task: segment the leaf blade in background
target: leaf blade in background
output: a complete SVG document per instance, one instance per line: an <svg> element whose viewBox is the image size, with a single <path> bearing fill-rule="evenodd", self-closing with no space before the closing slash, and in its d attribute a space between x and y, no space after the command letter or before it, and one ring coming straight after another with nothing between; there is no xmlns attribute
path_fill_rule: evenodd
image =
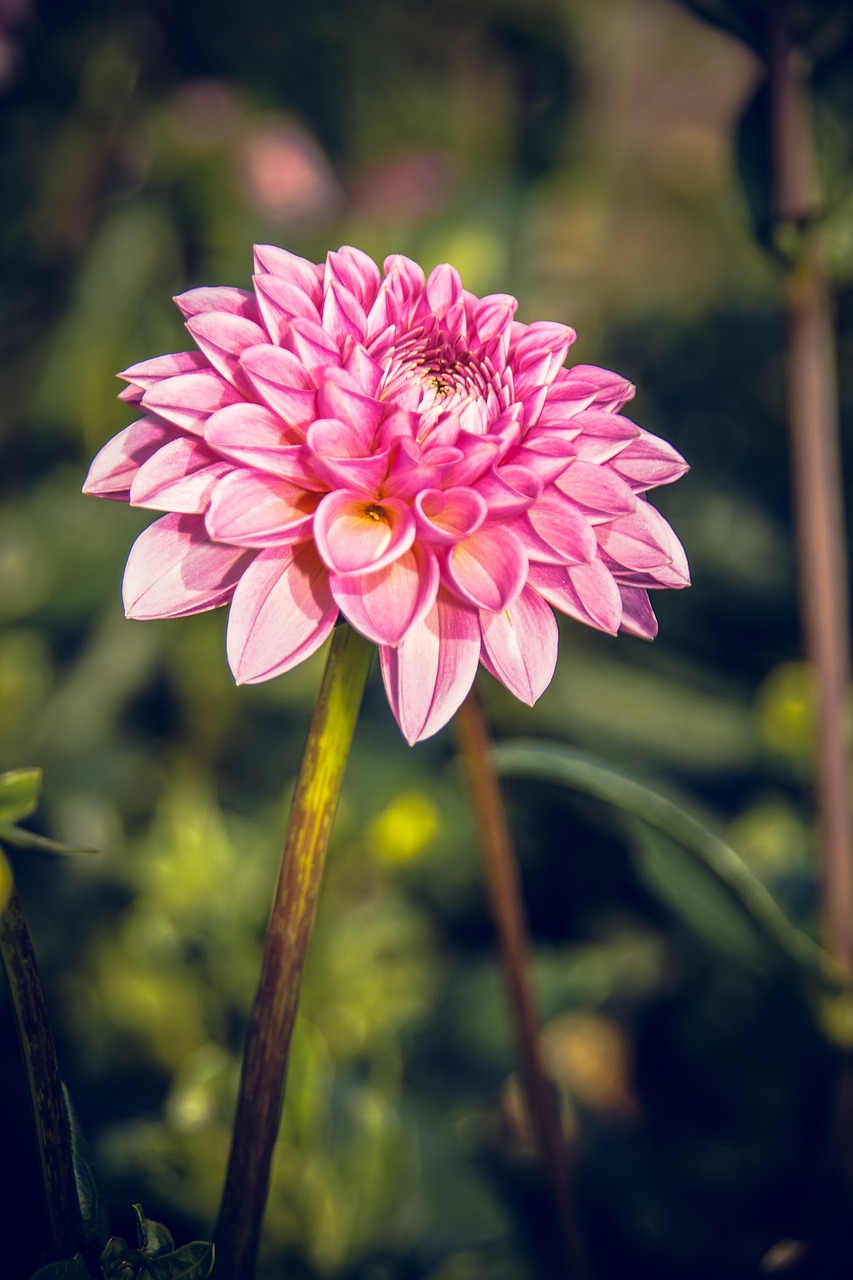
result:
<svg viewBox="0 0 853 1280"><path fill-rule="evenodd" d="M42 783L42 770L36 767L13 770L0 774L0 823L6 824L13 823L34 813L37 807Z"/></svg>

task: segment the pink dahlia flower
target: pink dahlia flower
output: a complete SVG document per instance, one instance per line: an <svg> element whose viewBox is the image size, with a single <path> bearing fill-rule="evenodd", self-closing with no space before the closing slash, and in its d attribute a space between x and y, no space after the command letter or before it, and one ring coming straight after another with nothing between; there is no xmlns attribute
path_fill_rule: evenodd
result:
<svg viewBox="0 0 853 1280"><path fill-rule="evenodd" d="M387 258L383 274L363 252L345 246L318 266L276 247L256 248L254 289L197 288L176 298L197 349L142 362L126 370L123 396L145 415L114 437L93 460L84 492L166 513L137 538L125 569L123 595L128 618L180 617L228 603L227 656L237 682L256 683L286 672L320 647L341 615L379 647L384 682L393 712L410 743L429 736L447 722L471 687L479 661L522 701L532 705L551 681L559 646L555 609L604 632L656 635L648 589L688 585L688 566L680 543L644 493L683 474L687 465L676 451L620 414L635 390L623 377L592 366L562 367L575 333L563 324L515 322L516 299L504 294L477 298L465 290L455 269L439 265L428 278L405 256Z"/></svg>

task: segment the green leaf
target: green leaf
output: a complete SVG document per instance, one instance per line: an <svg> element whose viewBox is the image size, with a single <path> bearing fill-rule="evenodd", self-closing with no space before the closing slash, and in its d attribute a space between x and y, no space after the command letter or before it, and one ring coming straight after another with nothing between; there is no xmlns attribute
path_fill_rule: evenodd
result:
<svg viewBox="0 0 853 1280"><path fill-rule="evenodd" d="M102 1242L107 1236L107 1219L95 1174L90 1150L64 1082L62 1087L71 1138L72 1160L79 1205L87 1239Z"/></svg>
<svg viewBox="0 0 853 1280"><path fill-rule="evenodd" d="M13 825L0 823L0 840L15 847L35 850L59 856L70 856L83 854L90 855L98 854L98 850L88 847L67 845L63 843L28 831Z"/></svg>
<svg viewBox="0 0 853 1280"><path fill-rule="evenodd" d="M156 1259L159 1255L170 1254L174 1249L174 1241L170 1232L163 1224L147 1218L140 1204L134 1204L133 1207L137 1222L137 1229L138 1249L149 1259Z"/></svg>
<svg viewBox="0 0 853 1280"><path fill-rule="evenodd" d="M104 1280L141 1280L145 1273L146 1260L141 1253L129 1246L125 1240L119 1237L110 1237L105 1246L99 1260Z"/></svg>
<svg viewBox="0 0 853 1280"><path fill-rule="evenodd" d="M603 801L660 832L683 851L702 869L706 886L714 884L716 909L723 899L736 906L780 956L833 992L847 985L842 971L821 947L789 921L765 886L758 880L735 851L684 808L594 758L559 745L520 740L502 744L493 750L494 763L501 774L534 778L570 788ZM667 856L663 845L655 852L645 845L640 854L646 874L659 888L668 874L679 877L681 893L695 905L696 881L694 875L688 888L684 871L674 872L671 856L666 870ZM670 896L674 906L682 901L673 888Z"/></svg>
<svg viewBox="0 0 853 1280"><path fill-rule="evenodd" d="M214 1258L214 1246L211 1242L196 1241L187 1244L172 1252L155 1258L149 1264L149 1269L152 1280L206 1280L213 1270Z"/></svg>
<svg viewBox="0 0 853 1280"><path fill-rule="evenodd" d="M0 848L0 915L5 911L12 894L14 883L11 868L8 861Z"/></svg>
<svg viewBox="0 0 853 1280"><path fill-rule="evenodd" d="M32 1280L90 1280L90 1275L81 1255L77 1254L73 1258L49 1264L41 1268L33 1275Z"/></svg>
<svg viewBox="0 0 853 1280"><path fill-rule="evenodd" d="M38 768L24 768L0 774L0 823L6 824L15 822L32 814L37 807L42 781L42 770Z"/></svg>

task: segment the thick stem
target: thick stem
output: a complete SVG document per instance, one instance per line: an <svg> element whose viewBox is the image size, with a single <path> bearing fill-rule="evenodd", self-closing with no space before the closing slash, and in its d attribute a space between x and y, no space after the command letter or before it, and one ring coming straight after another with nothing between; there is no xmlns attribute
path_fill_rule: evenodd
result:
<svg viewBox="0 0 853 1280"><path fill-rule="evenodd" d="M346 624L336 628L296 785L279 878L268 927L259 982L248 1028L230 1156L216 1230L217 1274L224 1280L251 1280L255 1269L261 1226L268 1193L271 1163L282 1112L288 1055L298 1004L302 973L315 915L324 862L340 789L371 660L372 646Z"/></svg>
<svg viewBox="0 0 853 1280"><path fill-rule="evenodd" d="M777 214L781 222L801 227L801 252L788 278L788 384L794 494L805 646L817 682L817 803L823 853L822 880L824 914L830 950L849 971L853 966L853 826L847 792L849 749L846 722L846 701L850 675L850 645L846 562L838 419L837 375L830 292L820 250L819 229L808 225L817 211L814 152L801 66L791 46L785 0L770 5L771 110Z"/></svg>
<svg viewBox="0 0 853 1280"><path fill-rule="evenodd" d="M20 897L14 888L7 906L0 918L0 950L9 985L14 1013L32 1101L38 1150L54 1253L57 1259L69 1258L87 1247L77 1192L72 1155L71 1135L65 1104L55 1045L35 956Z"/></svg>
<svg viewBox="0 0 853 1280"><path fill-rule="evenodd" d="M589 1269L578 1215L569 1153L562 1134L559 1112L552 1084L547 1077L539 1045L539 1022L531 984L528 933L516 860L497 778L490 757L490 742L485 721L476 693L471 692L457 714L458 736L468 775L503 961L505 984L513 1021L523 1084L536 1142L551 1187L562 1233L568 1269L574 1280L587 1280Z"/></svg>

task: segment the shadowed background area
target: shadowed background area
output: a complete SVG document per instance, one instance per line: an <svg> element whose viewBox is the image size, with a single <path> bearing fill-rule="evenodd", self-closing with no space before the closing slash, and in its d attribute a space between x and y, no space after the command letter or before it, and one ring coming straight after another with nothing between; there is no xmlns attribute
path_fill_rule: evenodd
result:
<svg viewBox="0 0 853 1280"><path fill-rule="evenodd" d="M815 931L817 900L812 784L813 699L799 641L785 428L782 299L778 265L754 240L755 138L737 125L761 81L761 65L744 46L669 0L430 0L415 6L388 0L182 0L0 0L0 769L42 764L46 786L35 829L103 853L68 863L20 854L14 864L41 958L65 1077L91 1144L113 1233L131 1236L134 1200L183 1240L210 1233L223 1175L243 1036L292 782L322 667L322 654L270 684L236 690L225 663L222 612L167 623L125 623L118 594L126 551L152 515L79 495L90 457L133 416L116 399L115 371L146 357L191 346L170 296L197 284L249 284L252 242L279 244L316 261L341 244L456 266L470 291L516 293L520 320L561 320L579 330L572 358L618 370L639 387L630 414L687 456L691 475L652 496L686 544L695 587L656 599L662 632L654 645L594 633L561 618L561 658L551 687L531 711L484 674L481 689L498 738L539 736L586 750L689 802L721 831L800 927ZM824 1152L840 1049L852 1032L834 1004L821 1003L729 896L711 893L679 850L591 800L534 780L507 784L529 906L547 1057L561 1096L597 1276L829 1276L842 1250L846 1195ZM451 732L405 748L374 671L356 740L308 965L261 1265L263 1280L536 1280L556 1274L547 1208L517 1083L486 897ZM44 1230L25 1091L5 989L0 986L0 1274L25 1280L41 1261ZM839 6L818 101L830 198L827 256L837 288L841 375L853 356L853 255L850 144L842 126L853 75L853 25ZM848 425L853 390L841 384Z"/></svg>

